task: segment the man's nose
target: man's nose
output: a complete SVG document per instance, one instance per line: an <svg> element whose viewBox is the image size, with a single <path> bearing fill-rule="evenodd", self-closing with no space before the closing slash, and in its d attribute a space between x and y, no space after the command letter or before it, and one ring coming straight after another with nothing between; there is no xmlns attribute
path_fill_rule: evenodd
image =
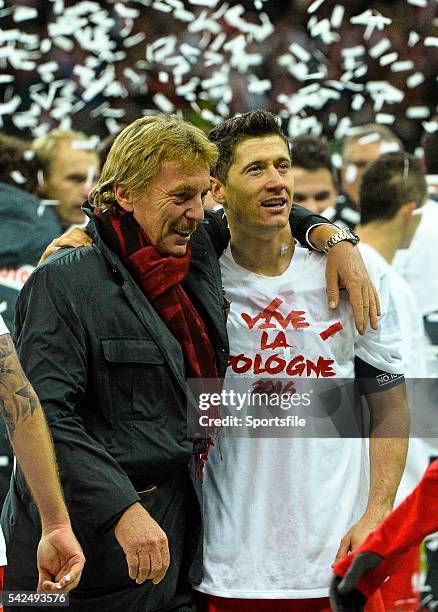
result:
<svg viewBox="0 0 438 612"><path fill-rule="evenodd" d="M185 214L186 217L195 221L199 223L204 219L204 211L203 200L201 194L191 199L190 205Z"/></svg>
<svg viewBox="0 0 438 612"><path fill-rule="evenodd" d="M268 169L268 180L266 185L267 189L276 190L282 190L285 186L285 182L284 177L278 170L278 169L273 166Z"/></svg>

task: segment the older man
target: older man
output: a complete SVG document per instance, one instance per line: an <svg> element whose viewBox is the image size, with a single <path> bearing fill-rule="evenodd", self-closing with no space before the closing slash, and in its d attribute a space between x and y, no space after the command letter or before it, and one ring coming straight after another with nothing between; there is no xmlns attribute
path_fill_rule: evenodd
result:
<svg viewBox="0 0 438 612"><path fill-rule="evenodd" d="M43 401L57 449L68 504L88 560L80 588L74 592L73 609L194 610L189 583L201 582L201 524L200 481L193 474L201 471L206 449L186 438L186 378L213 378L224 375L228 357L222 287L216 254L203 226L194 232L203 215L203 199L210 186L210 167L216 163L217 149L201 131L173 117L147 117L134 122L116 138L96 188L89 197L93 246L75 251L60 251L30 279L21 296L17 319L21 353L26 356L25 366ZM30 568L22 569L23 553L33 545L31 529L24 533L9 579L9 587L25 588ZM300 223L302 240L309 224ZM28 517L31 509L24 507L20 511ZM355 271L345 282L358 278Z"/></svg>

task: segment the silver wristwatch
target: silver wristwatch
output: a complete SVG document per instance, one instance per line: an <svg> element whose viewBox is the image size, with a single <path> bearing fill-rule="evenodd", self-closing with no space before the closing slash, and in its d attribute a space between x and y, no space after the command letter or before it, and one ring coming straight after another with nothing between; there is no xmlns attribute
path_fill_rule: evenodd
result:
<svg viewBox="0 0 438 612"><path fill-rule="evenodd" d="M350 242L354 245L358 244L360 240L359 236L352 230L347 228L342 230L341 230L330 238L326 243L323 250L326 254L334 246L340 242L345 240Z"/></svg>

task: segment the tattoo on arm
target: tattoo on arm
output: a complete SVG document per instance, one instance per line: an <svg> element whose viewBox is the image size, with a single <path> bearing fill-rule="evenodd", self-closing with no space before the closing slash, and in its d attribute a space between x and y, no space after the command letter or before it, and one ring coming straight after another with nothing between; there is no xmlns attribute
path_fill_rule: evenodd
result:
<svg viewBox="0 0 438 612"><path fill-rule="evenodd" d="M15 430L18 425L29 417L33 415L39 403L35 393L24 373L19 362L12 340L9 334L0 335L0 412L3 417L11 442L13 439Z"/></svg>

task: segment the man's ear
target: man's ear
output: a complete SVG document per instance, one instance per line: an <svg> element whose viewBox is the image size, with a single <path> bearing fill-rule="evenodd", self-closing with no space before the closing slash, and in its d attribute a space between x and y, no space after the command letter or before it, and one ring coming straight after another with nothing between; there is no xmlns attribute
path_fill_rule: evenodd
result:
<svg viewBox="0 0 438 612"><path fill-rule="evenodd" d="M121 184L116 184L114 192L115 192L115 196L117 201L121 208L127 212L133 212L134 209L132 196L125 186Z"/></svg>
<svg viewBox="0 0 438 612"><path fill-rule="evenodd" d="M211 182L211 194L214 200L219 204L223 206L225 205L226 201L224 193L224 188L222 183L216 178L211 176L210 178Z"/></svg>
<svg viewBox="0 0 438 612"><path fill-rule="evenodd" d="M400 209L400 211L402 218L405 222L409 222L412 218L414 210L418 207L417 206L415 202L406 202Z"/></svg>

